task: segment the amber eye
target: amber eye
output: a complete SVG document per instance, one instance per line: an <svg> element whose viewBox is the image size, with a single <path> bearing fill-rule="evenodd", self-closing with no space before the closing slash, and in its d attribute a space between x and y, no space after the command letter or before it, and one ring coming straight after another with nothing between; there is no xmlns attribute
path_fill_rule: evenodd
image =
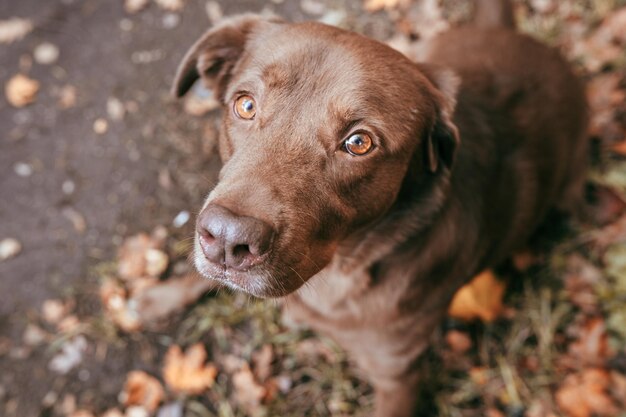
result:
<svg viewBox="0 0 626 417"><path fill-rule="evenodd" d="M235 100L234 107L235 113L241 118L247 120L251 120L255 117L256 113L256 104L254 100L251 96L247 95L242 95Z"/></svg>
<svg viewBox="0 0 626 417"><path fill-rule="evenodd" d="M370 136L366 133L362 132L358 132L353 134L344 141L344 148L352 155L357 156L361 156L367 154L373 147L373 142Z"/></svg>

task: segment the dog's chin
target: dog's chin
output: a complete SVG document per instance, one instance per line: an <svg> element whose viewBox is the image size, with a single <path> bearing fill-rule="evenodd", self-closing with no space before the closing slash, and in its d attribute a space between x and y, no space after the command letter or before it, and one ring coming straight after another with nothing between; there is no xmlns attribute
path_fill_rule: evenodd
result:
<svg viewBox="0 0 626 417"><path fill-rule="evenodd" d="M196 250L194 254L194 264L199 273L206 278L214 280L231 289L244 292L259 298L277 298L286 296L292 293L305 284L305 281L298 277L287 277L277 274L273 274L264 269L262 264L247 271L237 271L212 262L206 259L201 250Z"/></svg>

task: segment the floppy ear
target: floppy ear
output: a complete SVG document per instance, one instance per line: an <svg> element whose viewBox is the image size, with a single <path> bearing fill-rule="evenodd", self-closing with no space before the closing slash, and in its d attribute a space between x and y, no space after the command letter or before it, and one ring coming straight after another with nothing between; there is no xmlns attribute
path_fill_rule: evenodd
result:
<svg viewBox="0 0 626 417"><path fill-rule="evenodd" d="M268 18L250 14L246 14L227 19L205 33L187 52L177 70L171 93L176 97L182 97L198 79L202 78L208 88L214 91L215 96L221 99L233 69L243 52L247 41L251 35L259 26L270 22L279 23L280 19L274 17Z"/></svg>
<svg viewBox="0 0 626 417"><path fill-rule="evenodd" d="M424 142L425 147L424 152L428 169L433 173L437 172L440 166L451 169L460 140L457 127L453 123L451 119L456 105L456 96L461 79L451 70L431 64L418 64L419 69L433 85L436 104L436 114L434 123Z"/></svg>

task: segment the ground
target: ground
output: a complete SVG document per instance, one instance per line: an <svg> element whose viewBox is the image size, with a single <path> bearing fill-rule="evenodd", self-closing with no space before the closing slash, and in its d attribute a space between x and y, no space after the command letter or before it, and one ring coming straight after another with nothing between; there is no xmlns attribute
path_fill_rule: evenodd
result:
<svg viewBox="0 0 626 417"><path fill-rule="evenodd" d="M216 179L219 168L214 139L220 111L207 92L197 88L187 101L173 101L168 91L179 59L200 33L221 17L243 12L273 12L293 20L320 20L367 34L412 55L417 52L422 40L467 18L468 3L455 0L367 0L238 1L126 0L27 0L0 3L0 80L4 93L0 103L0 319L0 415L13 416L183 416L367 416L371 407L371 389L341 351L329 340L306 331L292 332L281 326L277 303L255 301L243 295L212 291L195 276L187 260L194 214ZM582 220L552 217L531 247L466 291L458 311L438 330L425 363L431 412L443 416L623 416L626 409L626 136L625 76L626 12L624 0L516 1L516 13L521 30L560 48L587 82L592 118L590 133L593 165L588 182L590 210ZM489 293L504 292L504 305L481 299L481 284Z"/></svg>

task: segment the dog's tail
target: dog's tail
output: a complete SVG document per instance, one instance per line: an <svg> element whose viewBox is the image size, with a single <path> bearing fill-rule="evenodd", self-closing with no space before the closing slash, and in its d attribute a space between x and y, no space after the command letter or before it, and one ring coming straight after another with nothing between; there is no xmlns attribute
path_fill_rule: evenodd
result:
<svg viewBox="0 0 626 417"><path fill-rule="evenodd" d="M472 24L480 28L488 29L489 28L504 28L515 29L516 25L514 20L513 7L510 0L474 0L474 13L473 15Z"/></svg>

